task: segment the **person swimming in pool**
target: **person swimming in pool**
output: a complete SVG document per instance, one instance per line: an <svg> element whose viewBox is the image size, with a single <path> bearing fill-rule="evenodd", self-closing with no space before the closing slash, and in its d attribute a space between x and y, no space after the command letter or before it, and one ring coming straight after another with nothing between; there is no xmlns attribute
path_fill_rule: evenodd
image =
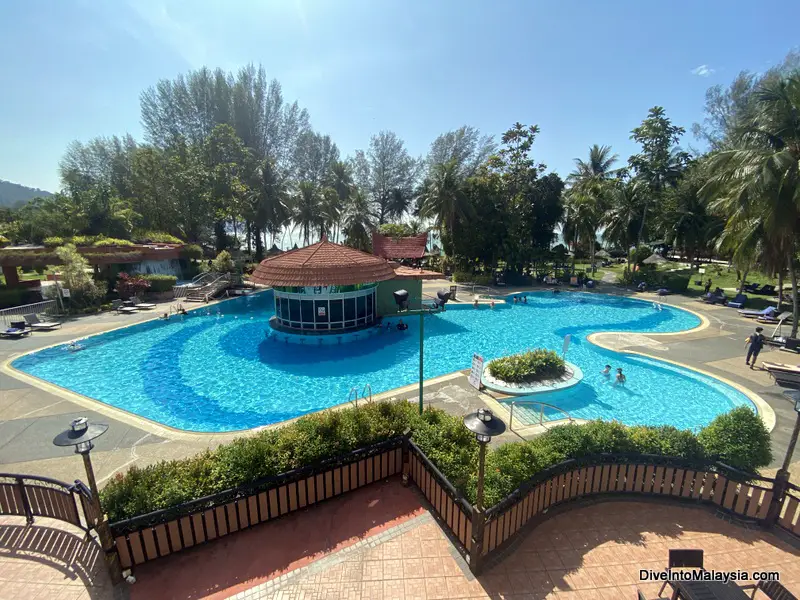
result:
<svg viewBox="0 0 800 600"><path fill-rule="evenodd" d="M490 306L493 310L495 307L495 301L492 299L490 302Z"/></svg>
<svg viewBox="0 0 800 600"><path fill-rule="evenodd" d="M514 304L518 304L519 302L519 298L518 296L514 296L513 301Z"/></svg>
<svg viewBox="0 0 800 600"><path fill-rule="evenodd" d="M616 382L614 383L622 385L625 384L626 380L626 376L625 376L622 371L622 367L617 369Z"/></svg>
<svg viewBox="0 0 800 600"><path fill-rule="evenodd" d="M607 364L603 370L602 369L601 374L608 378L610 375L611 369L612 369L611 365L609 365Z"/></svg>
<svg viewBox="0 0 800 600"><path fill-rule="evenodd" d="M408 329L408 325L403 322L401 318L397 324L397 328L399 331L403 331Z"/></svg>
<svg viewBox="0 0 800 600"><path fill-rule="evenodd" d="M527 304L527 296L523 296L522 298L522 302L526 304Z"/></svg>
<svg viewBox="0 0 800 600"><path fill-rule="evenodd" d="M473 307L477 309L479 307L479 303L477 298L475 298L473 303Z"/></svg>
<svg viewBox="0 0 800 600"><path fill-rule="evenodd" d="M71 352L76 352L82 350L83 348L75 339L68 344L67 349Z"/></svg>

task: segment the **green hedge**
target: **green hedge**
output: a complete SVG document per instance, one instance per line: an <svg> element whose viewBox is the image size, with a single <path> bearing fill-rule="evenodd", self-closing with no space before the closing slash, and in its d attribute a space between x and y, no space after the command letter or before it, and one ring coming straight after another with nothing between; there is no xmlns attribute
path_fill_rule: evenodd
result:
<svg viewBox="0 0 800 600"><path fill-rule="evenodd" d="M138 243L159 243L180 244L184 243L178 238L170 234L163 232L147 230L134 230L131 236L132 240Z"/></svg>
<svg viewBox="0 0 800 600"><path fill-rule="evenodd" d="M353 408L308 415L286 426L243 437L188 459L165 461L142 468L134 466L124 474L117 474L101 492L102 504L113 522L165 508L318 462L400 435L407 429L413 430L413 440L458 490L474 503L477 480L478 444L459 418L435 409L428 409L420 417L414 404L403 402L376 402ZM745 471L753 472L771 462L769 435L759 417L743 406L718 417L698 435L671 427L627 427L617 422L595 421L582 425L570 424L556 427L529 441L509 443L488 451L485 486L485 505L494 505L542 470L568 459L576 459L599 453L641 453L674 456L690 460L700 465L716 460L722 460Z"/></svg>
<svg viewBox="0 0 800 600"><path fill-rule="evenodd" d="M146 275L141 275L141 277L150 283L149 292L164 292L171 291L177 282L177 277L172 275L156 274L148 274Z"/></svg>
<svg viewBox="0 0 800 600"><path fill-rule="evenodd" d="M127 240L122 239L99 236L91 245L96 247L107 246L124 246L126 247L135 246L134 242Z"/></svg>
<svg viewBox="0 0 800 600"><path fill-rule="evenodd" d="M478 285L489 286L493 284L493 277L489 274L474 273L467 271L455 271L453 274L453 281L459 283L473 283Z"/></svg>
<svg viewBox="0 0 800 600"><path fill-rule="evenodd" d="M505 382L514 383L533 382L561 377L566 371L565 361L554 351L543 349L537 349L501 358L491 361L488 368L492 376Z"/></svg>
<svg viewBox="0 0 800 600"><path fill-rule="evenodd" d="M43 239L43 245L47 247L55 247L64 245L65 241L64 238L57 236L51 236Z"/></svg>
<svg viewBox="0 0 800 600"><path fill-rule="evenodd" d="M0 286L0 309L8 308L21 305L24 291L22 288L8 288Z"/></svg>
<svg viewBox="0 0 800 600"><path fill-rule="evenodd" d="M190 244L181 249L181 257L186 259L190 259L198 260L203 258L203 252L202 247L196 244Z"/></svg>

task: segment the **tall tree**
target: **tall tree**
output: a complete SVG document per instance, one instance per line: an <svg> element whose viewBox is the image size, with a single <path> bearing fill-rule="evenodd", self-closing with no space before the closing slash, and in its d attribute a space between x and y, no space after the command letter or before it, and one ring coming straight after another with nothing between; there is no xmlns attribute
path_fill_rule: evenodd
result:
<svg viewBox="0 0 800 600"><path fill-rule="evenodd" d="M252 224L255 241L256 260L262 260L264 245L262 241L262 235L265 230L274 238L289 218L291 213L288 204L288 195L286 189L279 176L273 160L265 159L258 163L252 173L249 188L250 192L248 197L249 203L248 219Z"/></svg>
<svg viewBox="0 0 800 600"><path fill-rule="evenodd" d="M299 136L295 154L295 176L297 180L310 182L321 188L329 178L333 164L339 160L340 155L338 147L328 135L323 135L309 130Z"/></svg>
<svg viewBox="0 0 800 600"><path fill-rule="evenodd" d="M454 159L444 163L435 164L429 175L423 183L418 197L419 215L422 219L433 219L436 227L442 235L445 250L449 251L448 245L453 238L457 220L467 220L473 216L473 209L468 197L464 192L459 174L459 165Z"/></svg>
<svg viewBox="0 0 800 600"><path fill-rule="evenodd" d="M637 178L648 186L649 194L643 197L643 213L637 245L641 244L648 211L653 206L657 207L665 187L675 185L689 160L689 154L676 147L686 129L672 124L661 106L652 107L640 126L632 130L630 138L643 146L641 152L629 158L629 165L634 171Z"/></svg>
<svg viewBox="0 0 800 600"><path fill-rule="evenodd" d="M604 241L622 249L629 254L631 248L636 242L642 231L643 203L641 197L646 185L634 180L635 181L617 181L611 190L609 205L604 213L602 225L605 227L602 236Z"/></svg>
<svg viewBox="0 0 800 600"><path fill-rule="evenodd" d="M486 135L481 135L479 129L469 126L463 126L459 128L440 135L432 142L428 155L425 160L426 176L430 176L436 165L455 161L458 177L464 178L474 175L477 171L497 149L492 136Z"/></svg>
<svg viewBox="0 0 800 600"><path fill-rule="evenodd" d="M355 179L359 187L370 203L370 213L380 225L393 218L401 218L408 206L408 202L398 202L398 199L411 199L420 164L409 155L402 140L394 132L383 131L371 137L368 151L357 150L355 155L354 162Z"/></svg>
<svg viewBox="0 0 800 600"><path fill-rule="evenodd" d="M736 222L758 217L762 220L766 240L772 247L769 254L782 256L792 283L793 312L792 337L796 337L798 329L798 291L795 258L797 250L797 233L800 226L800 116L800 72L789 77L760 85L756 92L752 120L743 126L733 149L719 152L711 157L709 163L711 178L701 191L712 200L712 207L728 215L728 229Z"/></svg>
<svg viewBox="0 0 800 600"><path fill-rule="evenodd" d="M345 244L351 247L365 251L371 251L371 232L375 225L370 215L369 206L369 202L361 191L357 190L352 195L346 208L343 220L343 232L345 236Z"/></svg>
<svg viewBox="0 0 800 600"><path fill-rule="evenodd" d="M297 192L292 203L292 218L294 222L300 229L305 246L309 244L312 231L318 231L323 228L324 221L322 214L322 200L320 192L316 185L311 182L302 181L298 186Z"/></svg>

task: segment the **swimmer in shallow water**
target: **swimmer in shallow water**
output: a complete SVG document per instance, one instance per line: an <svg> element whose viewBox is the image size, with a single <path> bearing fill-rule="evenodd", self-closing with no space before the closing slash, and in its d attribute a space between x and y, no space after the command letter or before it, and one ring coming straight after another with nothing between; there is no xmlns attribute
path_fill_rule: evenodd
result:
<svg viewBox="0 0 800 600"><path fill-rule="evenodd" d="M71 341L67 347L67 348L70 352L74 352L79 351L83 349L83 346L82 346L76 342L78 341Z"/></svg>
<svg viewBox="0 0 800 600"><path fill-rule="evenodd" d="M607 377L611 376L610 375L611 369L612 368L611 365L606 364L605 367L601 372L601 374Z"/></svg>
<svg viewBox="0 0 800 600"><path fill-rule="evenodd" d="M473 307L477 309L479 307L479 303L477 298L475 298L473 303Z"/></svg>
<svg viewBox="0 0 800 600"><path fill-rule="evenodd" d="M626 380L626 376L625 376L622 371L622 367L617 369L616 382L614 383L622 385L625 384Z"/></svg>
<svg viewBox="0 0 800 600"><path fill-rule="evenodd" d="M492 299L490 302L490 306L493 310L495 307L495 301Z"/></svg>

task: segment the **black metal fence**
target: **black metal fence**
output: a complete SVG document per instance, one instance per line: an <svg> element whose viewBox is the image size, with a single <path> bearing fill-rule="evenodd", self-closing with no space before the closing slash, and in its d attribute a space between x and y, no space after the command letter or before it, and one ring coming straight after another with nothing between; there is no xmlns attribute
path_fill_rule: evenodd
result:
<svg viewBox="0 0 800 600"><path fill-rule="evenodd" d="M11 515L24 516L29 524L34 523L36 517L52 518L71 523L87 531L93 528L96 518L91 501L91 491L81 482L76 480L74 484L68 484L51 478L17 474L0 473L0 515Z"/></svg>

